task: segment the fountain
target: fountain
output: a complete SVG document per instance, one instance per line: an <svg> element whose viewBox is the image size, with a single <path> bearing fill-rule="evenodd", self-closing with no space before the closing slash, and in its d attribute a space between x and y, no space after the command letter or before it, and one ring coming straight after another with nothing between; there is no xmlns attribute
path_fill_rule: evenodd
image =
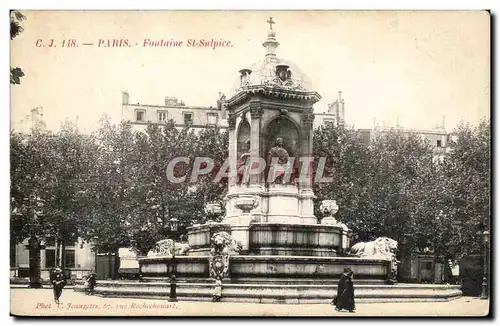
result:
<svg viewBox="0 0 500 326"><path fill-rule="evenodd" d="M276 32L270 28L267 39L263 44L267 51L264 59L247 69L241 69L239 78L232 95L226 102L229 131L229 161L231 168L231 176L225 201L225 215L220 222L210 221L188 228L188 251L175 256L178 296L186 300L208 300L216 280L224 284L222 300L257 302L328 302L334 293L336 284L345 267L351 268L355 276L358 297L379 301L398 296L401 290L394 282L396 241L384 237L370 243L357 244L351 247L351 232L348 226L335 218L338 208L334 200L323 200L320 210L324 216L320 222L314 214L312 182L312 170L309 166L312 154L313 120L313 105L322 98L313 90L307 77L293 63L278 59L274 53L279 44L275 38ZM157 255L138 259L143 283L115 283L114 287L102 285L101 293L111 295L140 295L148 297L164 297L170 275L168 266L172 263L172 255ZM447 288L437 297L435 288L429 296L437 300L457 296L461 292L454 288ZM219 214L222 210L215 204L208 204L206 210L208 217ZM418 288L405 286L406 290L425 295ZM249 142L250 148L244 148Z"/></svg>

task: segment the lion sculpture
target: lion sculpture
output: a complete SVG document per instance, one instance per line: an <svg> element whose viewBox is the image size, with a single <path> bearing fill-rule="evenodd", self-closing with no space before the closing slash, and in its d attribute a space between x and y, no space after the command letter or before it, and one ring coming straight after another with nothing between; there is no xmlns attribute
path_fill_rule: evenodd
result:
<svg viewBox="0 0 500 326"><path fill-rule="evenodd" d="M148 256L167 256L171 255L174 248L174 241L171 239L164 239L166 240L161 240L157 242L155 247L148 253ZM175 255L186 255L190 248L189 244L183 243L175 242Z"/></svg>
<svg viewBox="0 0 500 326"><path fill-rule="evenodd" d="M378 237L375 241L365 242L361 242L354 245L350 248L349 255L361 257L387 259L392 261L395 257L395 253L397 250L398 245L397 241L386 237Z"/></svg>
<svg viewBox="0 0 500 326"><path fill-rule="evenodd" d="M242 247L241 243L233 238L226 232L218 232L213 235L211 239L211 244L212 249L211 250L213 253L218 252L230 254L237 254L241 251Z"/></svg>
<svg viewBox="0 0 500 326"><path fill-rule="evenodd" d="M217 280L221 280L228 275L229 267L229 259L231 248L233 242L231 236L226 232L222 231L214 234L211 238L211 248L209 256L209 268L210 276Z"/></svg>

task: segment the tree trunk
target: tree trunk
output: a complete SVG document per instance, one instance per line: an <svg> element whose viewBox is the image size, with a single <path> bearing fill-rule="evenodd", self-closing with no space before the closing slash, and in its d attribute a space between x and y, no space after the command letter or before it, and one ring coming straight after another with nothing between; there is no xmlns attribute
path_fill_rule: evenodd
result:
<svg viewBox="0 0 500 326"><path fill-rule="evenodd" d="M63 271L64 271L66 263L65 260L65 251L64 240L61 240L60 249L60 254L59 252L60 260L60 266Z"/></svg>
<svg viewBox="0 0 500 326"><path fill-rule="evenodd" d="M55 248L54 253L54 266L52 267L57 267L59 264L58 259L59 261L59 257L58 242L57 238L55 238L54 243Z"/></svg>
<svg viewBox="0 0 500 326"><path fill-rule="evenodd" d="M432 282L433 284L437 283L436 277L437 265L437 261L438 261L437 257L437 253L435 252L434 251L433 260L433 265L432 274L433 272L432 278Z"/></svg>
<svg viewBox="0 0 500 326"><path fill-rule="evenodd" d="M40 273L41 275L41 268L40 263L41 259L41 245L40 240L35 237L31 237L28 242L29 256L29 263L30 277L29 288L42 288L41 278Z"/></svg>
<svg viewBox="0 0 500 326"><path fill-rule="evenodd" d="M113 279L117 279L118 275L119 275L119 271L120 263L119 252L117 248L114 252L114 261L113 268L114 266L113 275Z"/></svg>

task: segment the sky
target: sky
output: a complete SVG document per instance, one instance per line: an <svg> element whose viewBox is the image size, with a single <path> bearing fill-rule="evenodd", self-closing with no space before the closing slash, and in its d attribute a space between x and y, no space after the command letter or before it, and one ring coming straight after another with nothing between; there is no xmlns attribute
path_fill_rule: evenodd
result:
<svg viewBox="0 0 500 326"><path fill-rule="evenodd" d="M239 75L238 71L264 58L265 50L261 43L266 39L269 27L266 22L271 15L276 23L273 27L280 45L276 51L278 57L295 62L312 82L312 88L323 97L315 106L315 112L324 112L341 90L345 101L345 120L357 128L371 128L376 122L389 126L399 124L406 127L420 129L432 128L446 118L446 128L450 131L461 121L476 123L482 118L490 118L490 15L481 11L221 11L24 11L23 32L11 42L11 66L21 67L25 74L20 85L11 86L11 124L17 129L33 108L42 106L47 127L56 130L65 119L77 120L80 129L90 131L95 129L100 118L106 113L115 123L121 120L121 91L128 90L131 103L163 105L165 95L178 97L188 105L215 106L219 91L228 94ZM232 46L217 49L185 47L175 48L142 46L145 39L156 40L174 39L186 43L188 39L231 41ZM98 47L99 39L105 42L110 39L127 39L132 47ZM62 41L75 39L79 47L62 47ZM57 47L49 47L52 38Z"/></svg>

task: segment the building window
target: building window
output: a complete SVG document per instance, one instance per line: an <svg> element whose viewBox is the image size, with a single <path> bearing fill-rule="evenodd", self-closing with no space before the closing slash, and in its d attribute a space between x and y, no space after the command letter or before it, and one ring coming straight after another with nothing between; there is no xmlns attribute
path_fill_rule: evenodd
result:
<svg viewBox="0 0 500 326"><path fill-rule="evenodd" d="M56 258L55 255L55 249L46 249L45 252L45 267L47 268L51 268L55 267Z"/></svg>
<svg viewBox="0 0 500 326"><path fill-rule="evenodd" d="M136 121L144 121L145 119L145 111L143 110L136 110Z"/></svg>
<svg viewBox="0 0 500 326"><path fill-rule="evenodd" d="M324 124L327 125L334 125L335 123L335 119L324 119Z"/></svg>
<svg viewBox="0 0 500 326"><path fill-rule="evenodd" d="M167 112L165 111L158 111L158 120L159 122L163 122L167 121Z"/></svg>
<svg viewBox="0 0 500 326"><path fill-rule="evenodd" d="M185 125L189 125L193 124L193 114L191 113L184 113L184 123Z"/></svg>
<svg viewBox="0 0 500 326"><path fill-rule="evenodd" d="M211 125L215 125L217 124L217 120L218 116L216 113L207 113L207 119L208 123L206 124Z"/></svg>
<svg viewBox="0 0 500 326"><path fill-rule="evenodd" d="M438 147L442 147L442 143L441 140L437 140L436 146Z"/></svg>
<svg viewBox="0 0 500 326"><path fill-rule="evenodd" d="M10 267L16 267L16 244L15 242L11 240L10 243Z"/></svg>
<svg viewBox="0 0 500 326"><path fill-rule="evenodd" d="M65 264L63 265L67 268L75 268L75 251L73 250L65 250L64 259Z"/></svg>
<svg viewBox="0 0 500 326"><path fill-rule="evenodd" d="M45 245L49 247L55 245L55 238L52 236L48 236L50 237L46 237L45 241Z"/></svg>
<svg viewBox="0 0 500 326"><path fill-rule="evenodd" d="M68 248L64 250L64 262L65 262L64 266L67 268L74 268L75 266L75 250L71 249L72 248ZM47 268L51 268L56 267L56 253L55 249L46 249L45 252L45 267ZM57 254L59 255L59 248ZM58 256L57 259L58 261Z"/></svg>

